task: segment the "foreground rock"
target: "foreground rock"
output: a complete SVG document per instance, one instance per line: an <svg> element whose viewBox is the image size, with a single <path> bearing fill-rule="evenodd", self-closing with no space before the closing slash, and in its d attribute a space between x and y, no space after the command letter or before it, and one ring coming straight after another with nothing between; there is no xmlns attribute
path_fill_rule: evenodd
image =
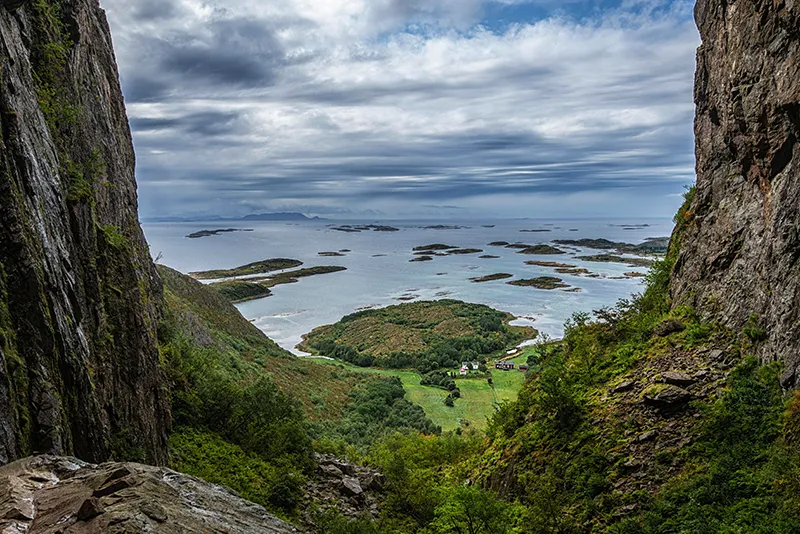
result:
<svg viewBox="0 0 800 534"><path fill-rule="evenodd" d="M0 468L0 532L39 534L137 533L146 532L172 533L205 532L253 534L259 533L276 534L299 532L297 528L269 514L264 508L241 498L229 490L168 469L129 463L107 463L95 466L70 457L41 456L20 460Z"/></svg>
<svg viewBox="0 0 800 534"><path fill-rule="evenodd" d="M318 463L316 474L306 488L307 506L303 518L304 522L313 529L316 513L332 509L348 518L370 517L377 518L385 493L386 479L384 475L370 468L354 465L332 455L317 455L315 459Z"/></svg>

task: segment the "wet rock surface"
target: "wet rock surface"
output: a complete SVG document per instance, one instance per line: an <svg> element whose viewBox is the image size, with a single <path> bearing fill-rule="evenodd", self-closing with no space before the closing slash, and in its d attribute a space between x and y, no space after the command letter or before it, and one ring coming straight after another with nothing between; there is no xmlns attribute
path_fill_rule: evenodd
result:
<svg viewBox="0 0 800 534"><path fill-rule="evenodd" d="M162 284L155 270L138 220L133 148L107 22L96 0L65 0L61 2L2 2L8 9L0 9L0 339L0 464L41 451L76 455L95 462L110 458L113 443L137 451L143 461L165 464L170 417L165 381L160 368L156 340Z"/></svg>
<svg viewBox="0 0 800 534"><path fill-rule="evenodd" d="M70 457L41 456L20 460L0 468L0 531L39 534L68 533L72 534L107 533L130 534L146 532L173 533L204 532L255 534L286 534L301 531L297 528L272 516L259 506L240 498L229 490L168 469L131 463L111 463L92 465Z"/></svg>

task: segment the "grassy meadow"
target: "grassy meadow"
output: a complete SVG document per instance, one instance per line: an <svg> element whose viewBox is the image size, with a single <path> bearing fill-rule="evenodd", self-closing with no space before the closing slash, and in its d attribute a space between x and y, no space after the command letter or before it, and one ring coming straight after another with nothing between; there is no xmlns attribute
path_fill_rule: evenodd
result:
<svg viewBox="0 0 800 534"><path fill-rule="evenodd" d="M506 400L513 401L522 387L526 375L518 370L510 371L491 369L493 382L490 387L486 378L456 378L456 384L461 392L461 397L455 400L454 407L448 407L443 403L449 392L437 387L420 385L420 375L414 371L358 367L338 361L315 359L317 363L324 365L340 366L349 371L399 377L410 401L422 406L427 416L437 425L441 426L443 431L455 430L467 422L471 428L484 429L487 424L487 420L494 412L495 404ZM525 362L532 349L528 348L511 360L518 365Z"/></svg>

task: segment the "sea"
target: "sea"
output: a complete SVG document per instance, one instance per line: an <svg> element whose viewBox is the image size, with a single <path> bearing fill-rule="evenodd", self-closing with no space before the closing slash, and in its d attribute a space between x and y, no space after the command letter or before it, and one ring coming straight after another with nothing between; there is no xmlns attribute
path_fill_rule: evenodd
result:
<svg viewBox="0 0 800 534"><path fill-rule="evenodd" d="M303 267L332 265L345 266L345 271L302 278L296 283L276 286L269 297L236 305L243 315L283 348L302 356L296 346L305 334L319 326L336 322L344 316L358 311L419 300L455 299L487 305L518 317L514 324L530 325L555 340L563 334L563 324L574 312L588 312L611 305L643 290L643 279L625 277L625 272L647 272L647 268L579 260L576 256L606 252L577 247L566 247L563 255L527 255L503 246L489 246L490 242L503 241L533 245L550 244L557 239L601 238L636 244L651 238L669 236L673 225L670 219L566 219L560 220L516 219L512 220L454 220L350 221L311 220L302 222L262 221L233 222L149 223L142 224L153 255L159 262L185 273L212 269L229 268L269 258L289 258L303 261ZM547 290L509 285L505 279L477 284L470 279L497 273L513 273L515 279L554 276L562 278L569 288ZM412 248L437 243L484 251L465 255L434 256L432 261L413 262ZM553 261L583 267L600 277L555 273L553 268L525 264L526 260ZM191 239L186 236L196 231L234 228L250 230ZM391 226L399 231L341 231L342 226L358 227L365 225ZM336 252L342 256L321 256L319 252ZM495 258L479 258L483 255L499 256Z"/></svg>

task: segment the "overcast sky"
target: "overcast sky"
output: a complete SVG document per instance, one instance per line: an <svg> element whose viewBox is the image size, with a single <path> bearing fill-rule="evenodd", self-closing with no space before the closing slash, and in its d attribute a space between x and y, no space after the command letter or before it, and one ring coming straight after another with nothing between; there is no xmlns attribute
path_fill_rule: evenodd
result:
<svg viewBox="0 0 800 534"><path fill-rule="evenodd" d="M606 0L101 0L110 21L137 152L141 216L239 215L267 211L297 211L331 217L498 216L523 217L672 216L684 186L693 182L692 93L695 47L700 43L691 16L692 1Z"/></svg>

